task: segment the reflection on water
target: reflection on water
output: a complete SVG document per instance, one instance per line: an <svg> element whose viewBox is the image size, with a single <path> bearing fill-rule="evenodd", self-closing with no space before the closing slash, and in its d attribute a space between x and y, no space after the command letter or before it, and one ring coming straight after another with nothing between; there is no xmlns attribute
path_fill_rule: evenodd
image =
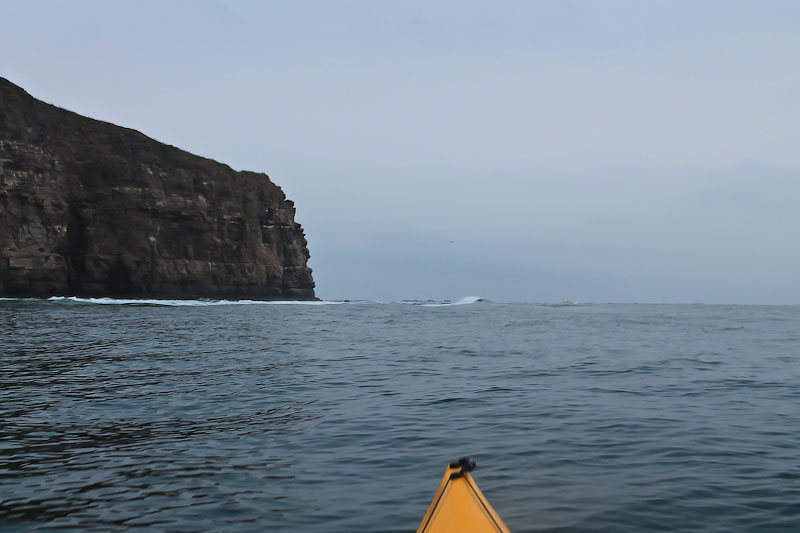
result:
<svg viewBox="0 0 800 533"><path fill-rule="evenodd" d="M168 531L224 530L247 531L412 531L427 508L446 461L466 454L478 458L477 481L513 531L796 530L800 527L800 471L796 457L800 420L799 309L788 307L672 306L503 305L477 301L471 304L440 306L365 303L329 306L209 305L198 306L106 305L68 301L0 301L0 529L111 530L139 527Z"/></svg>

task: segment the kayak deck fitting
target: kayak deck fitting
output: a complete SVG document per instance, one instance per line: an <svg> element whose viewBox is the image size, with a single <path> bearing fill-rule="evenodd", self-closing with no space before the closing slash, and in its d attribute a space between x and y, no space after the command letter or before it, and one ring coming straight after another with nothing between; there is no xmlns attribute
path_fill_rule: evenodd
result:
<svg viewBox="0 0 800 533"><path fill-rule="evenodd" d="M417 531L419 533L467 532L475 533L511 533L508 529L478 487L469 472L476 468L476 463L465 457L449 464L435 496Z"/></svg>

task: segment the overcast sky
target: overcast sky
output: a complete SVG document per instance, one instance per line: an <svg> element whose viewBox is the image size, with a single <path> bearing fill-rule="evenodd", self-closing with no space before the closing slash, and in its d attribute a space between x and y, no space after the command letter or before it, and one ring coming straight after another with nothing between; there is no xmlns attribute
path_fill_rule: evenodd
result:
<svg viewBox="0 0 800 533"><path fill-rule="evenodd" d="M430 2L64 1L0 0L0 74L40 99L92 117L135 128L159 140L242 169L267 172L297 205L297 219L306 228L318 296L330 299L439 299L475 295L498 301L800 303L800 1L671 1Z"/></svg>

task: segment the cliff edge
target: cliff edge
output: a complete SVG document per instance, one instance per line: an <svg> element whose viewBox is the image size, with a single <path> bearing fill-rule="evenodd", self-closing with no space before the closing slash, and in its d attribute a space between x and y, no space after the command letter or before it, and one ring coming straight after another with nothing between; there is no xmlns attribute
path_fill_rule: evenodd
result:
<svg viewBox="0 0 800 533"><path fill-rule="evenodd" d="M306 240L301 226L294 221L295 206L265 174L235 171L226 165L194 155L156 141L136 131L85 117L40 101L7 80L0 77L0 296L49 296L56 295L192 298L314 299L314 286Z"/></svg>

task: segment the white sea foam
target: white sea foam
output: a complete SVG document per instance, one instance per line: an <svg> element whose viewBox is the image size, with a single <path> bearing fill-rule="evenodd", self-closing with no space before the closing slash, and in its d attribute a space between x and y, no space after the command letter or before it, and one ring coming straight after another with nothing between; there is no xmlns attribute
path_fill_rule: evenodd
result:
<svg viewBox="0 0 800 533"><path fill-rule="evenodd" d="M128 299L103 297L99 298L59 297L52 297L47 300L55 302L70 302L94 304L109 305L153 305L183 307L196 307L211 306L234 305L310 305L314 306L325 305L333 305L346 303L339 301L268 301L246 300L181 300L159 299Z"/></svg>
<svg viewBox="0 0 800 533"><path fill-rule="evenodd" d="M352 305L388 305L397 304L427 307L441 307L467 305L486 301L477 296L467 296L454 301L416 300L388 301L368 300L326 300L304 301L277 300L273 301L245 300L177 299L136 299L103 297L89 298L58 296L47 298L47 301L57 303L69 303L111 305L142 305L176 307L195 307L241 305L291 305L314 306L337 305L347 304ZM0 297L0 301L44 301L37 298L14 298Z"/></svg>

